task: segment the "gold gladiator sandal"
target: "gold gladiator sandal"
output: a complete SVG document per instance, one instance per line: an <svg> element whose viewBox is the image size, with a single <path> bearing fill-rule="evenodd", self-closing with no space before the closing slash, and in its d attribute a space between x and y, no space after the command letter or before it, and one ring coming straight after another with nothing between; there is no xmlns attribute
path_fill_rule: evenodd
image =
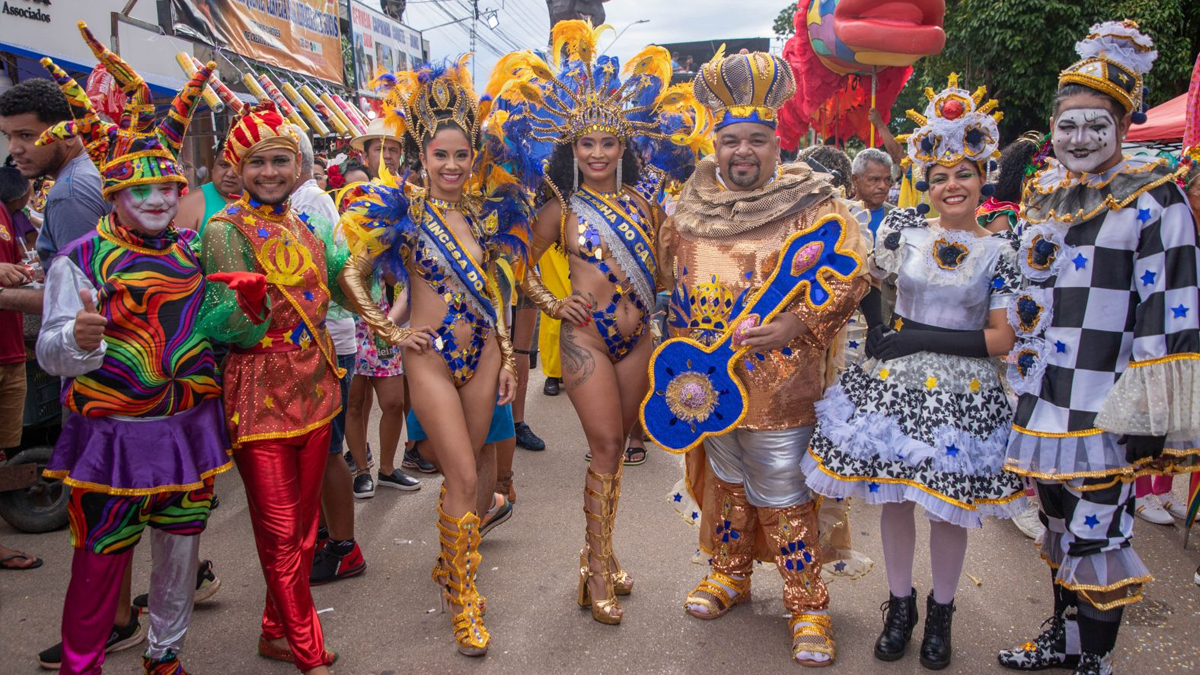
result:
<svg viewBox="0 0 1200 675"><path fill-rule="evenodd" d="M598 474L589 467L586 478L584 508L586 519L585 547L580 554L580 577L578 595L578 605L583 608L590 608L594 620L609 625L620 624L623 612L616 598L614 579L615 560L612 553L613 524L615 515L615 495L620 478L620 472L612 474ZM589 580L594 577L602 581L605 596L601 598L593 597ZM593 557L599 565L600 570L593 570L590 565Z"/></svg>
<svg viewBox="0 0 1200 675"><path fill-rule="evenodd" d="M832 664L836 657L836 644L833 637L832 622L828 614L818 613L827 611L829 599L828 592L821 578L821 563L819 553L816 502L809 502L782 509L759 508L759 516L765 533L776 546L775 562L784 582L784 603L791 615L789 626L792 643L792 656L802 667L824 667ZM802 652L827 655L829 659L798 658Z"/></svg>
<svg viewBox="0 0 1200 675"><path fill-rule="evenodd" d="M621 566L614 552L612 559L614 572L612 576L616 595L621 596L625 596L630 595L633 589L634 581L632 577ZM616 482L616 488L613 500L613 508L614 522L621 494L621 477L623 474L623 466L618 467L618 478Z"/></svg>
<svg viewBox="0 0 1200 675"><path fill-rule="evenodd" d="M483 624L482 597L478 592L475 583L481 559L478 549L480 541L479 529L480 520L474 513L468 512L462 518L456 519L446 514L439 505L439 532L443 548L439 564L434 570L435 580L440 577L442 612L446 611L448 605L458 609L453 618L454 635L460 653L469 656L481 656L487 653L490 636Z"/></svg>
<svg viewBox="0 0 1200 675"><path fill-rule="evenodd" d="M696 619L709 620L722 617L736 606L750 600L754 539L758 526L757 509L748 503L743 485L725 482L714 477L715 499L719 504L718 517L706 525L712 526L712 570L685 599L685 611ZM705 612L694 610L692 606L704 607ZM731 591L737 593L731 599Z"/></svg>
<svg viewBox="0 0 1200 675"><path fill-rule="evenodd" d="M455 531L448 528L439 517L437 525L439 537L439 554L431 571L431 577L436 586L442 590L445 586L448 573L443 561L452 558L454 549ZM478 603L480 616L486 615L486 598L479 594ZM442 507L446 491L442 486L437 506L438 513L442 514Z"/></svg>

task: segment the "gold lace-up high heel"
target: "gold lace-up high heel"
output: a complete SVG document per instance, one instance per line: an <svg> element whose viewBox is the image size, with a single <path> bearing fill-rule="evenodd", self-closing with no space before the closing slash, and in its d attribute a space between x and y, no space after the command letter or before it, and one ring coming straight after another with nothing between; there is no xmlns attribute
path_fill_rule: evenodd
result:
<svg viewBox="0 0 1200 675"><path fill-rule="evenodd" d="M613 527L620 475L620 471L613 474L599 474L589 468L586 476L584 508L587 522L585 539L586 545L580 555L580 578L578 596L578 604L583 608L590 608L593 619L604 624L615 625L620 623L623 612L617 599L614 579L616 567L612 549ZM594 597L589 581L593 577L601 579L604 597ZM600 568L592 570L592 558Z"/></svg>
<svg viewBox="0 0 1200 675"><path fill-rule="evenodd" d="M441 590L442 612L446 611L448 605L457 610L453 616L454 636L460 653L469 656L481 656L486 654L490 640L490 636L483 624L482 606L484 599L478 592L475 583L481 559L478 549L480 540L479 530L480 520L474 513L469 512L457 519L446 514L439 503L438 511L439 519L438 525L441 554L432 575Z"/></svg>

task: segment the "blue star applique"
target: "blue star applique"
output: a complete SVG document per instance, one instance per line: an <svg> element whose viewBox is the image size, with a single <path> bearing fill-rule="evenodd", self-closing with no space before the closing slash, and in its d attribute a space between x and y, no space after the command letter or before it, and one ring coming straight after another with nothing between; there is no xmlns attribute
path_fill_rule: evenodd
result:
<svg viewBox="0 0 1200 675"><path fill-rule="evenodd" d="M308 301L313 301L314 297L314 294L310 291L305 291L303 295L304 295L304 298Z"/></svg>
<svg viewBox="0 0 1200 675"><path fill-rule="evenodd" d="M846 563L843 561L838 561L833 567L835 572L843 572L846 567Z"/></svg>
<svg viewBox="0 0 1200 675"><path fill-rule="evenodd" d="M946 450L947 455L953 457L957 457L960 451L954 444L950 444Z"/></svg>
<svg viewBox="0 0 1200 675"><path fill-rule="evenodd" d="M1061 341L1057 341L1054 343L1057 353L1066 353L1067 345Z"/></svg>
<svg viewBox="0 0 1200 675"><path fill-rule="evenodd" d="M1189 308L1185 306L1181 303L1179 306L1171 308L1175 318L1186 318Z"/></svg>
<svg viewBox="0 0 1200 675"><path fill-rule="evenodd" d="M1004 281L1002 277L997 276L992 280L992 284L993 289L1000 290L1004 287Z"/></svg>
<svg viewBox="0 0 1200 675"><path fill-rule="evenodd" d="M267 239L270 235L269 231L265 228L257 228L256 234L261 238Z"/></svg>
<svg viewBox="0 0 1200 675"><path fill-rule="evenodd" d="M1140 278L1144 286L1150 286L1154 284L1156 279L1157 274L1153 271L1147 270Z"/></svg>
<svg viewBox="0 0 1200 675"><path fill-rule="evenodd" d="M1088 515L1084 521L1089 528L1093 528L1100 523L1099 519L1094 515Z"/></svg>
<svg viewBox="0 0 1200 675"><path fill-rule="evenodd" d="M1151 210L1148 208L1139 208L1137 218L1143 224L1150 221L1152 218Z"/></svg>
<svg viewBox="0 0 1200 675"><path fill-rule="evenodd" d="M1071 261L1075 264L1075 269L1078 270L1083 269L1087 265L1088 260L1081 252Z"/></svg>
<svg viewBox="0 0 1200 675"><path fill-rule="evenodd" d="M868 484L869 492L878 492L880 488L880 484L878 483L872 482Z"/></svg>
<svg viewBox="0 0 1200 675"><path fill-rule="evenodd" d="M699 514L694 511L691 513L691 517L694 521L695 520L699 518Z"/></svg>
<svg viewBox="0 0 1200 675"><path fill-rule="evenodd" d="M678 503L682 501L682 497L681 493L675 493L672 497L673 502L674 502Z"/></svg>
<svg viewBox="0 0 1200 675"><path fill-rule="evenodd" d="M859 345L859 341L849 341L848 345L850 349L857 349Z"/></svg>

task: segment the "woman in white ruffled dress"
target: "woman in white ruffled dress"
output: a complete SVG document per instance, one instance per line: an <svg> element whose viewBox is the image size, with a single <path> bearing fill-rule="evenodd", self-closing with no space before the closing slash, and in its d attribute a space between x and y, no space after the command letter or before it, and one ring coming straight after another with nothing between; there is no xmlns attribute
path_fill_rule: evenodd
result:
<svg viewBox="0 0 1200 675"><path fill-rule="evenodd" d="M934 97L909 142L909 157L927 176L919 185L941 217L927 220L928 206L890 212L880 227L872 258L872 273L878 281L894 281L898 290L894 318L886 328L882 323L878 290L872 290L863 307L869 326L865 358L849 366L816 406L818 422L803 466L811 489L830 498L856 497L868 503L882 504L881 533L890 594L884 628L875 647L875 657L889 662L903 657L917 619L916 592L912 584L915 543L915 505L922 505L929 519L933 588L928 598L921 662L928 668L941 669L950 663L953 601L965 557L968 529L981 527L983 515L1011 517L1023 509L1023 487L1019 478L1002 470L1013 413L992 357L1006 355L1015 340L1007 315L1019 286L1015 237L1009 233L992 234L978 225L973 214L985 189L987 170L996 149L994 102L979 106L983 96L959 89L952 79L951 86Z"/></svg>

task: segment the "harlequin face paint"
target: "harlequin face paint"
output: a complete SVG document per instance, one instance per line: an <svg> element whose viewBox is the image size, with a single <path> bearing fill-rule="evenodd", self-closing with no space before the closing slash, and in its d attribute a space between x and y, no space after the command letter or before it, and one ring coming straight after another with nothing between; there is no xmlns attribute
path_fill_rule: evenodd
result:
<svg viewBox="0 0 1200 675"><path fill-rule="evenodd" d="M1111 111L1104 108L1077 108L1062 111L1055 118L1051 139L1056 157L1068 170L1079 173L1092 173L1111 159L1120 149L1118 135L1119 129Z"/></svg>

